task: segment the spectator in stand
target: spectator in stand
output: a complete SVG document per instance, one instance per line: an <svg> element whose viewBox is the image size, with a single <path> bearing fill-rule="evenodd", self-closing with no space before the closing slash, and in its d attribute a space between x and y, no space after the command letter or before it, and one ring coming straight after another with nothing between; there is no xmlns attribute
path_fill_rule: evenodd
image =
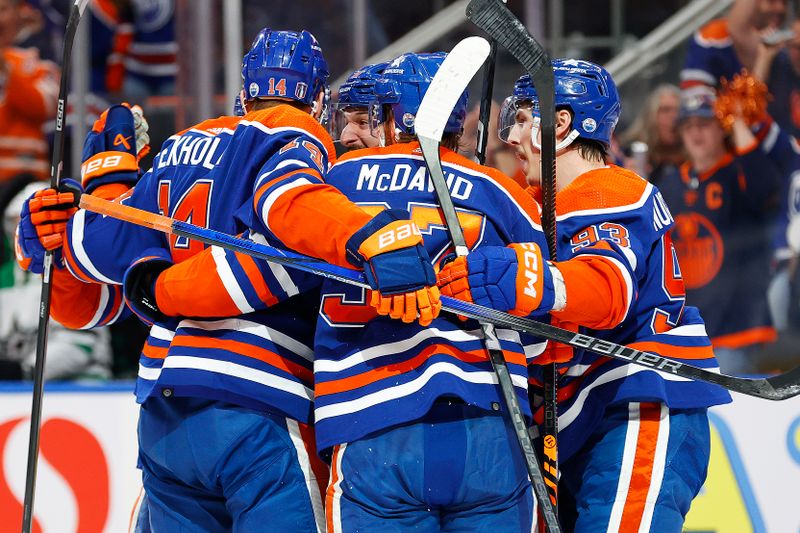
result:
<svg viewBox="0 0 800 533"><path fill-rule="evenodd" d="M140 101L149 96L173 95L175 91L175 77L177 73L175 31L175 0L92 0L91 6L93 29L93 91L109 94L121 94L127 99Z"/></svg>
<svg viewBox="0 0 800 533"><path fill-rule="evenodd" d="M673 239L687 293L687 302L700 308L723 372L750 373L756 370L754 357L759 346L775 339L776 335L770 319L766 293L770 278L771 243L769 230L781 184L781 175L761 146L744 117L742 102L734 102L733 108L721 113L731 130L727 132L717 115L715 92L708 87L705 92L696 90L683 96L679 119L680 133L689 161L663 177L658 185L675 219Z"/></svg>
<svg viewBox="0 0 800 533"><path fill-rule="evenodd" d="M35 178L44 179L49 175L48 146L42 131L43 125L54 117L58 91L58 69L53 63L40 60L37 49L22 49L14 46L20 26L21 0L0 0L0 125L0 187L18 175L29 174Z"/></svg>
<svg viewBox="0 0 800 533"><path fill-rule="evenodd" d="M640 166L631 152L636 150L635 142L643 143L646 153L644 168L636 168L637 172L657 185L663 175L672 167L676 167L684 162L685 156L682 143L678 131L677 121L680 103L680 92L677 86L664 84L657 87L647 100L642 110L633 123L621 136L620 142L627 153L633 156L625 162L626 169Z"/></svg>
<svg viewBox="0 0 800 533"><path fill-rule="evenodd" d="M684 67L681 73L681 89L690 91L697 87L707 86L719 88L722 79L729 80L743 69L753 72L759 62L764 63L766 50L763 40L784 24L787 12L787 0L736 0L726 16L710 22L693 35L688 47ZM775 61L768 76L761 74L760 79L767 81L769 91L774 97L769 106L769 114L776 119L780 126L788 131L791 121L791 102L785 86L785 78L790 74L788 61Z"/></svg>

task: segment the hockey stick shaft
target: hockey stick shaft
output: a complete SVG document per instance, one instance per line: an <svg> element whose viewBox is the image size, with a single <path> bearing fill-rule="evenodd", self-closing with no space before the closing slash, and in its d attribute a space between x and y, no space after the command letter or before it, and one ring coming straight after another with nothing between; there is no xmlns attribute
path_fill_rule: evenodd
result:
<svg viewBox="0 0 800 533"><path fill-rule="evenodd" d="M499 327L512 329L626 362L687 380L695 380L718 385L729 390L756 397L773 400L782 400L800 395L800 366L785 373L768 378L741 378L722 374L690 365L662 356L560 328L453 298L442 297L443 310L451 313L489 322ZM213 245L360 287L369 287L362 272L331 265L323 261L240 238L92 196L83 194L80 203L81 207L94 212L167 233L172 233Z"/></svg>
<svg viewBox="0 0 800 533"><path fill-rule="evenodd" d="M516 435L519 446L525 460L529 475L536 497L539 502L547 531L552 533L561 532L557 516L541 468L539 464L522 410L511 379L510 373L496 334L494 325L484 321L480 321L486 347L504 399L511 423ZM438 141L419 136L419 140L425 162L428 167L437 197L445 219L447 229L455 248L457 257L467 255L468 249L464 235L442 171Z"/></svg>
<svg viewBox="0 0 800 533"><path fill-rule="evenodd" d="M550 258L557 261L556 200L556 186L554 76L549 57L540 43L536 41L505 5L498 0L474 0L468 5L467 15L473 22L512 54L523 66L530 76L535 86L538 99L540 120L541 148L542 225L547 241ZM543 443L544 459L548 463L545 469L553 505L557 506L558 462L557 442L558 428L558 416L557 393L559 375L556 363L551 363L544 368L544 406Z"/></svg>
<svg viewBox="0 0 800 533"><path fill-rule="evenodd" d="M44 260L39 311L33 386L33 391L23 511L22 533L30 533L33 521L33 510L37 475L44 379L52 286L52 270L54 251L47 251ZM63 156L65 141L64 127L66 122L65 117L67 107L68 85L72 48L76 31L88 0L76 0L71 8L66 26L62 63L62 68L57 105L56 127L54 135L54 146L51 160L50 187L57 188L60 181L63 165Z"/></svg>
<svg viewBox="0 0 800 533"><path fill-rule="evenodd" d="M475 154L477 159L480 164L486 163L486 156L489 134L489 129L494 82L497 51L497 44L493 39L490 43L490 52L485 64L482 91L479 114L476 149Z"/></svg>

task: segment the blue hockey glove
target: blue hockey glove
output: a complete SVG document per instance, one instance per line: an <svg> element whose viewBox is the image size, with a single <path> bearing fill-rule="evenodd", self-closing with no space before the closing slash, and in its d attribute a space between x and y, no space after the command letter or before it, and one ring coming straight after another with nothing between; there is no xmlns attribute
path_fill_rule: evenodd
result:
<svg viewBox="0 0 800 533"><path fill-rule="evenodd" d="M149 144L148 125L139 106L130 107L127 103L110 107L95 122L85 141L82 156L83 163L81 169L82 183L87 193L91 193L100 186L111 183L123 183L133 186L139 179L138 161L149 152Z"/></svg>
<svg viewBox="0 0 800 533"><path fill-rule="evenodd" d="M508 247L484 247L444 265L438 275L438 283L442 294L520 316L540 316L549 312L554 306L555 294L552 274L548 265L543 259L538 245L531 243L513 244Z"/></svg>
<svg viewBox="0 0 800 533"><path fill-rule="evenodd" d="M54 264L58 269L63 266L61 251L64 241L64 234L69 219L76 211L81 192L81 186L74 180L65 179L60 182L58 191L51 188L40 190L30 196L23 204L15 236L15 254L17 262L22 269L36 274L42 274L45 254L47 250L55 250Z"/></svg>
<svg viewBox="0 0 800 533"><path fill-rule="evenodd" d="M410 220L407 212L402 210L387 210L381 212L351 237L346 244L348 260L356 267L363 268L368 282L374 291L369 302L380 315L389 316L410 323L416 320L423 326L427 325L439 314L441 307L439 289L435 286L436 276L428 254L423 245L423 240L418 227Z"/></svg>
<svg viewBox="0 0 800 533"><path fill-rule="evenodd" d="M166 250L158 248L150 248L126 270L123 280L123 290L127 305L139 318L148 323L162 323L168 321L168 317L161 312L157 304L155 294L155 286L158 275L174 264L170 255Z"/></svg>
<svg viewBox="0 0 800 533"><path fill-rule="evenodd" d="M384 295L398 294L416 290L436 283L436 276L428 254L423 245L423 241L418 227L410 220L407 212L402 210L387 210L381 212L351 237L346 244L347 258L356 267L363 268L368 282L372 288Z"/></svg>

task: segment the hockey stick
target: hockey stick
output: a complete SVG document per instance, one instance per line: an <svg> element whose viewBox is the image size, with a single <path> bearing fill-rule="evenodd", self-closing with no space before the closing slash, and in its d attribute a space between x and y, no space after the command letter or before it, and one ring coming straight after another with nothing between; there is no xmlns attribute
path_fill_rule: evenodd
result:
<svg viewBox="0 0 800 533"><path fill-rule="evenodd" d="M491 323L499 327L508 328L644 367L680 378L715 384L732 391L760 398L778 401L800 395L800 367L769 378L742 378L728 375L682 363L669 358L535 321L449 297L442 297L443 309L448 312ZM237 237L89 195L82 195L79 207L104 215L154 229L165 233L178 235L252 256L360 287L369 288L362 272L329 264L320 260Z"/></svg>
<svg viewBox="0 0 800 533"><path fill-rule="evenodd" d="M22 533L30 533L33 520L33 509L37 474L44 378L44 371L50 310L53 251L47 251L44 259L38 323L31 416L23 513ZM63 166L63 155L65 140L64 131L68 92L68 83L72 50L75 34L88 0L76 0L71 8L66 26L62 59L62 68L57 106L56 127L54 135L54 147L51 161L50 184L51 188L58 188Z"/></svg>
<svg viewBox="0 0 800 533"><path fill-rule="evenodd" d="M486 152L488 144L490 119L497 52L497 44L495 40L491 38L489 55L485 64L478 123L476 149L475 154L479 164L483 165L486 160Z"/></svg>
<svg viewBox="0 0 800 533"><path fill-rule="evenodd" d="M468 18L513 55L523 66L531 78L535 86L539 104L541 149L542 224L547 240L550 258L557 261L556 210L555 206L556 190L554 75L549 57L540 43L534 39L519 20L498 0L474 0L469 3L466 12ZM557 388L559 376L556 362L544 367L544 432L543 445L545 461L545 473L551 493L552 503L557 507L558 461L557 445L558 425L557 402Z"/></svg>
<svg viewBox="0 0 800 533"><path fill-rule="evenodd" d="M414 122L414 127L446 224L447 230L458 256L466 256L469 251L442 169L439 151L441 139L447 122L459 98L476 72L485 61L490 52L490 44L482 37L470 37L459 42L445 58L425 93ZM494 370L521 450L523 454L534 491L542 509L547 531L554 533L560 532L557 516L552 505L545 482L511 378L508 368L493 325L486 322L480 321L487 351Z"/></svg>

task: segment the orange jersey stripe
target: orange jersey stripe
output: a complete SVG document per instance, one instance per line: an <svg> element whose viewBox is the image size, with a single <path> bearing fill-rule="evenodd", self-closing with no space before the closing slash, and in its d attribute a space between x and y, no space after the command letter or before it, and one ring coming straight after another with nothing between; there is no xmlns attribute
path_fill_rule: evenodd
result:
<svg viewBox="0 0 800 533"><path fill-rule="evenodd" d="M659 430L661 409L660 404L651 402L641 402L640 407L640 417L638 438L630 482L620 525L619 531L638 531L644 513L644 509L652 478L653 465Z"/></svg>
<svg viewBox="0 0 800 533"><path fill-rule="evenodd" d="M652 341L643 341L629 344L629 347L643 351L652 352L668 357L691 360L710 359L714 356L712 346L693 347L683 346L677 346L669 344Z"/></svg>
<svg viewBox="0 0 800 533"><path fill-rule="evenodd" d="M422 365L432 356L438 354L445 354L467 363L476 363L488 360L486 350L477 350L466 352L457 349L449 345L441 344L434 344L426 347L416 356L400 363L387 365L383 367L376 368L354 376L326 382L318 382L315 387L315 393L316 397L353 390L386 378L406 373L414 370ZM508 362L525 366L525 356L521 354L503 351Z"/></svg>
<svg viewBox="0 0 800 533"><path fill-rule="evenodd" d="M334 503L334 498L337 484L340 477L339 468L341 448L340 444L333 447L333 451L331 465L330 480L327 488L325 508L326 512L326 525L328 533L335 533L336 529L335 530L333 521Z"/></svg>
<svg viewBox="0 0 800 533"><path fill-rule="evenodd" d="M207 337L176 336L172 342L172 346L177 346L199 348L218 349L227 351L262 361L274 367L282 370L306 382L310 382L313 376L311 370L289 361L275 353L248 343L232 340L224 340Z"/></svg>
<svg viewBox="0 0 800 533"><path fill-rule="evenodd" d="M164 347L157 347L146 343L142 350L142 354L147 357L153 359L165 359L167 355L168 348Z"/></svg>

